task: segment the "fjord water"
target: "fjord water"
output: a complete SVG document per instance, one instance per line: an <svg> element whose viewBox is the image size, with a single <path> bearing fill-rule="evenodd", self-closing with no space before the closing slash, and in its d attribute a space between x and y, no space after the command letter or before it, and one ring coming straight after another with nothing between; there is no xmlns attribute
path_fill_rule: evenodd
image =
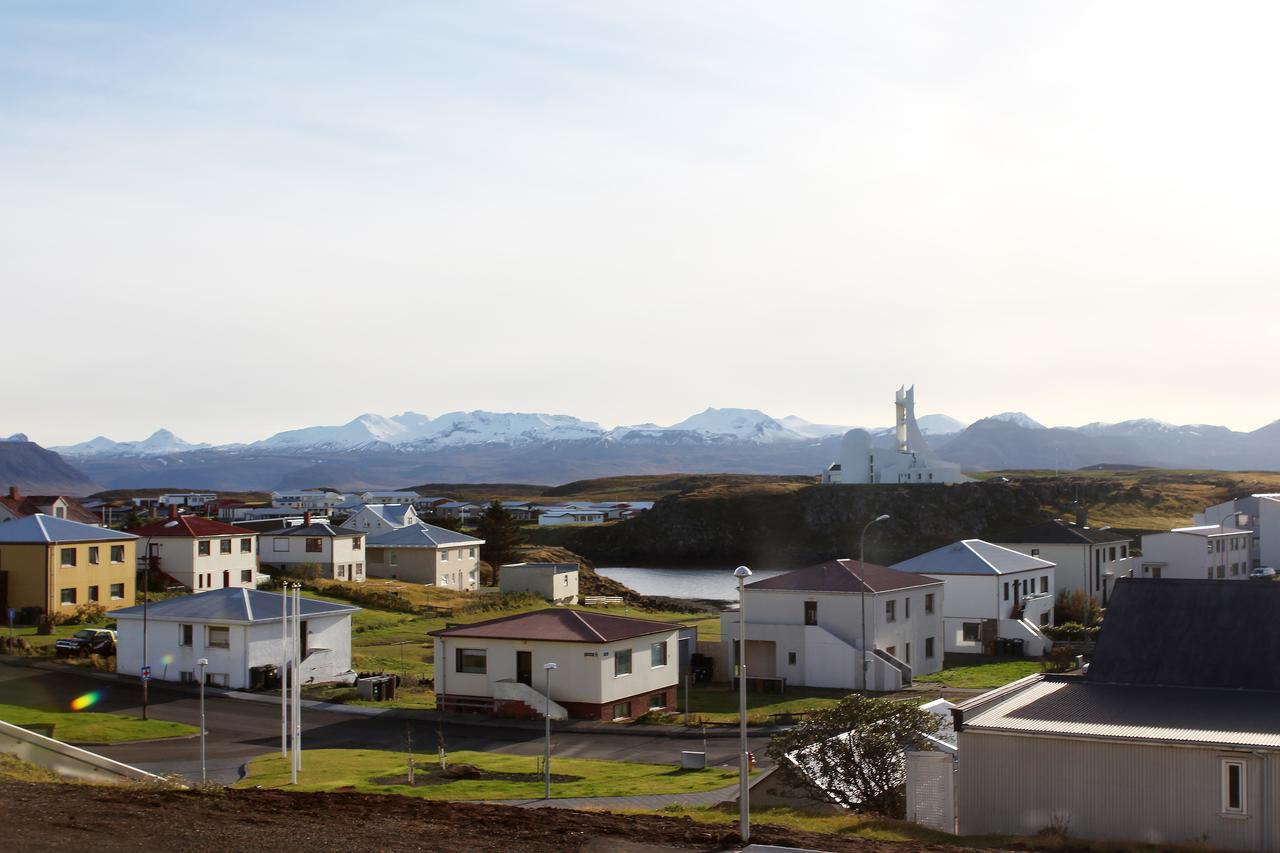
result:
<svg viewBox="0 0 1280 853"><path fill-rule="evenodd" d="M723 569L689 568L605 567L596 569L599 574L618 581L643 595L657 595L691 599L704 599L722 601L734 601L737 597L737 582L733 574L734 565ZM760 580L782 574L785 570L775 569L753 570L752 581Z"/></svg>

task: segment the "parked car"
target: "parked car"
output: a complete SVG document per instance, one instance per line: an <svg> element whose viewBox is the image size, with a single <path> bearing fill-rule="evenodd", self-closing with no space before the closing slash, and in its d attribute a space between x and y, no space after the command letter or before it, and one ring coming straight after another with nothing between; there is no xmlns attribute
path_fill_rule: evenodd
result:
<svg viewBox="0 0 1280 853"><path fill-rule="evenodd" d="M55 644L55 652L58 657L83 656L91 654L110 656L116 654L116 631L107 629L86 628L78 631L71 637L57 640Z"/></svg>
<svg viewBox="0 0 1280 853"><path fill-rule="evenodd" d="M1249 577L1253 579L1268 579L1276 577L1276 569L1269 567L1255 567L1250 573Z"/></svg>

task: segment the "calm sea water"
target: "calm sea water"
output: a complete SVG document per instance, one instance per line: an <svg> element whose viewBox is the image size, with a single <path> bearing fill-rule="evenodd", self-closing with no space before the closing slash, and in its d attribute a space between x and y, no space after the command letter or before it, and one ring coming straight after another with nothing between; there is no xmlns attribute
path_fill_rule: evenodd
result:
<svg viewBox="0 0 1280 853"><path fill-rule="evenodd" d="M733 574L734 566L723 569L681 568L604 567L596 569L599 574L618 581L643 595L659 595L682 598L733 601L737 599L737 580ZM748 582L767 578L782 574L785 570L769 569L754 570Z"/></svg>

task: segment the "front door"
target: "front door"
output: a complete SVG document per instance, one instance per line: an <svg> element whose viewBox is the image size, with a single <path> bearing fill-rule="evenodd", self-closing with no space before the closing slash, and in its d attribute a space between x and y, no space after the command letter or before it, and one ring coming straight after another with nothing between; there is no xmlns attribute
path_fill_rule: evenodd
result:
<svg viewBox="0 0 1280 853"><path fill-rule="evenodd" d="M230 574L230 570L223 570L223 587L228 589L231 585Z"/></svg>
<svg viewBox="0 0 1280 853"><path fill-rule="evenodd" d="M517 656L516 667L517 673L516 680L521 683L532 687L532 657L530 651L517 651Z"/></svg>

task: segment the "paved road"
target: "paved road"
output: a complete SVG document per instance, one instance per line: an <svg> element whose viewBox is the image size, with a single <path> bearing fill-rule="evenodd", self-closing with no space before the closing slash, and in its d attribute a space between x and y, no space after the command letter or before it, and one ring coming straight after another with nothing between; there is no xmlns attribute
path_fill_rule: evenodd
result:
<svg viewBox="0 0 1280 853"><path fill-rule="evenodd" d="M247 760L280 749L280 714L278 705L211 696L206 698L207 766L210 778L223 784L237 780ZM49 671L0 661L0 703L17 704L49 710L68 710L72 699L95 690L101 696L90 710L141 715L141 687L131 684L100 681L74 671ZM303 744L306 749L331 748L403 749L407 721L376 716L360 716L328 711L306 710L303 714ZM665 736L598 732L555 732L552 747L560 756L677 763L682 750L701 748L701 740ZM199 743L197 737L95 747L93 751L153 772L199 778ZM451 722L444 727L447 748L538 755L544 750L541 730ZM148 713L153 718L199 725L199 699L187 692L152 684ZM737 767L737 739L713 738L707 741L708 766ZM415 751L433 752L437 745L437 723L417 720L410 723ZM749 748L758 756L764 756L767 737L751 738Z"/></svg>

